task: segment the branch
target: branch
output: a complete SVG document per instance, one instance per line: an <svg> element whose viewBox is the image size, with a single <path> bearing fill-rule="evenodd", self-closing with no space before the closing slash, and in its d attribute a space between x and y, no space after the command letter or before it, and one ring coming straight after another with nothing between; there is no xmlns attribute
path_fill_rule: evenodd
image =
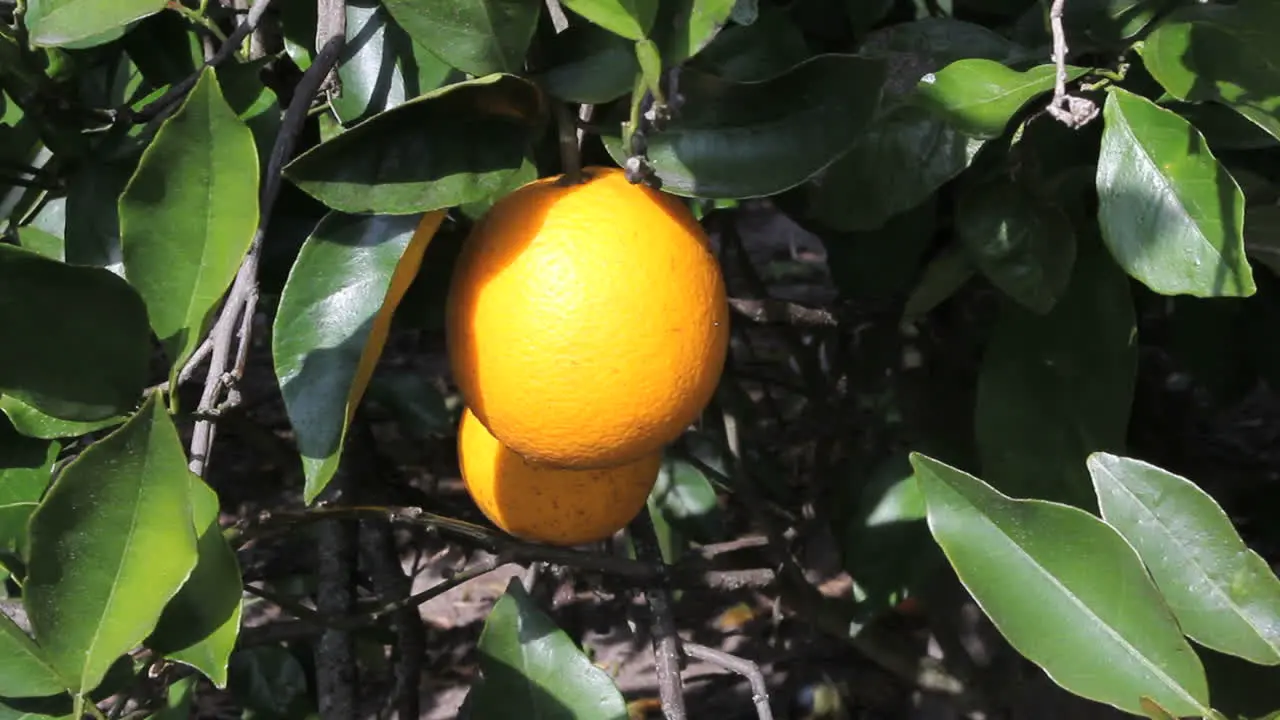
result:
<svg viewBox="0 0 1280 720"><path fill-rule="evenodd" d="M801 327L836 327L839 323L834 314L826 309L806 307L795 303L770 298L766 299L753 299L729 298L729 307L743 317L753 322L763 324L782 324Z"/></svg>
<svg viewBox="0 0 1280 720"><path fill-rule="evenodd" d="M752 691L752 698L759 720L773 720L768 689L758 665L752 661L695 643L684 643L684 652L691 657L705 661L748 678Z"/></svg>
<svg viewBox="0 0 1280 720"><path fill-rule="evenodd" d="M685 720L686 713L681 676L681 660L680 639L677 633L671 610L671 601L665 569L652 519L646 509L630 523L629 528L637 559L657 565L659 571L643 589L651 614L651 633L654 652L656 673L662 710L666 720Z"/></svg>
<svg viewBox="0 0 1280 720"><path fill-rule="evenodd" d="M1099 109L1095 103L1086 98L1068 95L1066 88L1066 58L1068 50L1062 19L1065 0L1053 0L1050 12L1050 22L1053 41L1052 60L1056 69L1054 94L1047 109L1050 115L1070 128L1077 129L1091 121L1098 115Z"/></svg>
<svg viewBox="0 0 1280 720"><path fill-rule="evenodd" d="M344 47L346 31L346 0L317 0L317 19L315 45L318 55L331 47L336 47L339 52ZM341 88L335 65L331 65L326 71L320 85L328 95L333 96L340 94Z"/></svg>

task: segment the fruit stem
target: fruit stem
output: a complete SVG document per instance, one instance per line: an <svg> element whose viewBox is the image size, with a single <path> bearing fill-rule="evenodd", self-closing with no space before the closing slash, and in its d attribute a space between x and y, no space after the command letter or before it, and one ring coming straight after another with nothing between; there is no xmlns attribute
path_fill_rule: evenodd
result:
<svg viewBox="0 0 1280 720"><path fill-rule="evenodd" d="M581 161L580 152L575 123L566 103L555 102L554 104L558 134L558 140L563 176L567 182L575 184L582 182Z"/></svg>

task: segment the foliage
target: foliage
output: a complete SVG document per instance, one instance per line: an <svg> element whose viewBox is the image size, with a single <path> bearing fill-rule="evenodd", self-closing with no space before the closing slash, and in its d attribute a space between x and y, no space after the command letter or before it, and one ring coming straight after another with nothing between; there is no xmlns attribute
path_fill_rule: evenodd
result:
<svg viewBox="0 0 1280 720"><path fill-rule="evenodd" d="M0 717L68 717L107 712L186 717L202 677L255 715L298 718L316 710L320 645L242 642L250 590L304 618L368 630L380 658L396 613L348 606L351 617L327 617L322 593L275 576L247 589L252 543L226 486L206 481L208 462L252 438L287 446L278 531L299 537L337 501L422 505L375 515L437 525L462 543L537 552L478 524L438 515L429 495L361 479L367 413L379 412L415 442L452 441L458 406L446 387L388 359L397 337L443 337L443 298L460 238L495 200L523 183L586 163L616 164L690 203L715 238L735 293L785 305L781 320L735 306L736 349L763 327L788 349L771 385L734 360L702 421L671 447L648 505L666 564L678 569L694 551L816 507L818 522L793 522L800 534L834 537L855 589L833 600L837 622L801 611L800 618L846 638L955 576L1006 641L1068 692L1141 716L1258 718L1275 714L1280 647L1280 582L1261 547L1273 518L1242 526L1219 477L1159 467L1156 449L1187 442L1136 408L1152 353L1173 358L1217 408L1280 378L1274 327L1280 316L1280 4L1270 0L1066 0L1057 39L1049 0L566 0L545 4L523 0L277 0L258 33L237 32L263 4L137 0L0 1L0 580ZM522 696L544 717L622 718L628 710L615 683L517 582L494 605L478 642L481 672L462 715L505 718ZM737 232L750 208L771 207L821 240L839 302L825 309L768 297ZM269 376L288 432L213 429L257 422L240 407L253 374ZM784 438L812 425L813 468L790 474ZM345 14L345 47L332 58L325 47L334 7ZM571 147L580 103L593 105L579 150ZM1059 68L1051 54L1055 38L1070 47Z"/></svg>

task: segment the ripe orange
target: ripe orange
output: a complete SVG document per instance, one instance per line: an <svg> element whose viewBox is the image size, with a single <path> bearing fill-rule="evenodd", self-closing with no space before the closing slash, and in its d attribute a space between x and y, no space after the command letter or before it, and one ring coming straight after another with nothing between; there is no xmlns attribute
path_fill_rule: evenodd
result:
<svg viewBox="0 0 1280 720"><path fill-rule="evenodd" d="M464 410L458 432L458 452L463 479L468 492L486 517L505 532L522 539L564 546L578 545L606 539L630 522L643 508L657 477L662 457L660 451L616 468L581 470L569 470L534 466L501 444L469 410Z"/></svg>
<svg viewBox="0 0 1280 720"><path fill-rule="evenodd" d="M585 168L583 183L573 185L554 177L537 180L500 199L475 226L459 257L449 291L446 325L451 366L466 405L503 444L535 464L575 469L613 467L649 456L680 435L708 403L722 374L730 326L724 281L705 234L688 209L674 197L628 182L620 168Z"/></svg>

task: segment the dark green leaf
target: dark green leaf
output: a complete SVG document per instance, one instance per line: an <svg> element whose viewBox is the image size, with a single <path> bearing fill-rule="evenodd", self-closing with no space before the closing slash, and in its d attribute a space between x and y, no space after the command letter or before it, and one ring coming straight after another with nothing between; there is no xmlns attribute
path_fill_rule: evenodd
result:
<svg viewBox="0 0 1280 720"><path fill-rule="evenodd" d="M1280 665L1280 581L1262 557L1245 545L1223 509L1206 493L1189 480L1142 461L1098 452L1087 460L1104 521L1116 528L1139 553L1186 635L1205 646L1264 665Z"/></svg>
<svg viewBox="0 0 1280 720"><path fill-rule="evenodd" d="M376 0L353 0L346 3L346 33L347 43L339 60L338 71L343 93L332 101L332 109L344 125L351 125L374 114L393 108L408 100L452 82L464 80L464 76L416 42L395 22L382 4Z"/></svg>
<svg viewBox="0 0 1280 720"><path fill-rule="evenodd" d="M59 419L94 421L133 410L145 384L150 347L145 306L131 287L122 279L103 269L66 265L15 247L0 244L0 363L0 391Z"/></svg>
<svg viewBox="0 0 1280 720"><path fill-rule="evenodd" d="M1275 137L1280 138L1280 76L1272 69L1280 65L1280 46L1276 43L1272 30L1280 21L1280 8L1268 0L1245 0L1236 4L1191 4L1172 13L1146 38L1141 51L1142 60L1148 71L1176 98L1193 102L1216 100L1223 101Z"/></svg>
<svg viewBox="0 0 1280 720"><path fill-rule="evenodd" d="M165 705L150 716L150 720L189 720L192 715L195 685L198 676L190 675L171 684L166 693L166 700Z"/></svg>
<svg viewBox="0 0 1280 720"><path fill-rule="evenodd" d="M1276 274L1280 274L1280 205L1260 205L1247 208L1245 216L1244 239L1246 252L1256 260L1264 264Z"/></svg>
<svg viewBox="0 0 1280 720"><path fill-rule="evenodd" d="M919 274L921 261L934 240L938 206L930 200L917 207L890 218L883 227L872 230L823 235L823 243L827 253L827 262L833 281L845 298L891 297L908 290Z"/></svg>
<svg viewBox="0 0 1280 720"><path fill-rule="evenodd" d="M871 230L883 227L890 218L923 203L941 186L967 168L983 145L983 141L967 137L927 109L907 104L889 112L858 136L853 146L804 189L810 216L835 229L844 231Z"/></svg>
<svg viewBox="0 0 1280 720"><path fill-rule="evenodd" d="M264 85L261 75L264 67L274 58L264 57L253 61L236 63L226 62L216 68L217 80L227 104L250 130L254 139L259 165L265 172L282 120L282 114L278 99L274 91ZM349 89L344 83L342 97L346 97Z"/></svg>
<svg viewBox="0 0 1280 720"><path fill-rule="evenodd" d="M122 276L124 271L119 228L118 199L138 165L141 153L133 153L117 158L93 157L72 175L69 181L66 212L65 247L66 263L105 268Z"/></svg>
<svg viewBox="0 0 1280 720"><path fill-rule="evenodd" d="M1256 289L1243 248L1244 197L1234 179L1213 154L1198 131L1178 115L1121 88L1112 88L1104 106L1105 125L1096 179L1099 202L1098 217L1103 237L1113 256L1129 274L1159 294L1186 294L1199 297L1252 295Z"/></svg>
<svg viewBox="0 0 1280 720"><path fill-rule="evenodd" d="M1186 119L1201 132L1212 149L1216 152L1227 150L1252 150L1276 147L1280 142L1273 136L1228 106L1214 102L1206 102L1197 104L1178 102L1170 102L1162 104Z"/></svg>
<svg viewBox="0 0 1280 720"><path fill-rule="evenodd" d="M1140 715L1140 697L1148 696L1179 716L1208 714L1208 689L1203 668L1135 552L1114 529L1080 509L1042 501L1009 499L973 476L914 452L910 459L927 501L929 528L968 590L1009 643L1067 691ZM1046 619L1065 631L1047 633Z"/></svg>
<svg viewBox="0 0 1280 720"><path fill-rule="evenodd" d="M17 698L38 697L54 695L64 690L63 684L57 674L43 657L40 648L4 613L0 611L0 697Z"/></svg>
<svg viewBox="0 0 1280 720"><path fill-rule="evenodd" d="M784 10L769 2L759 9L761 18L749 25L733 25L722 30L698 56L691 61L691 65L728 80L743 82L764 80L783 72L805 60L811 54L803 34Z"/></svg>
<svg viewBox="0 0 1280 720"><path fill-rule="evenodd" d="M371 381L368 391L368 398L391 410L407 433L417 437L444 437L456 432L459 414L450 408L441 390L428 378L417 370L400 370L376 374Z"/></svg>
<svg viewBox="0 0 1280 720"><path fill-rule="evenodd" d="M595 24L615 34L634 41L646 38L655 18L659 4L658 0L561 0L563 6Z"/></svg>
<svg viewBox="0 0 1280 720"><path fill-rule="evenodd" d="M685 99L679 115L661 131L649 135L647 154L666 190L678 195L712 198L747 198L773 195L800 184L822 170L859 138L877 108L886 67L883 63L853 55L817 56L764 83L737 83L691 69L681 73L680 90ZM621 165L629 154L617 134L603 136L610 155Z"/></svg>
<svg viewBox="0 0 1280 720"><path fill-rule="evenodd" d="M444 216L441 210L428 215L358 216L331 213L320 223L304 245L292 269L281 296L272 335L273 362L289 418L294 430L306 480L304 498L309 504L327 484L337 468L347 427L366 389L385 342L394 311L417 272L425 250Z"/></svg>
<svg viewBox="0 0 1280 720"><path fill-rule="evenodd" d="M1145 27L1162 11L1174 4L1179 0L1077 0L1069 6L1063 5L1063 21L1067 37L1077 36L1105 45L1114 45L1133 37ZM1042 24L1047 24L1043 17L1047 10L1043 4L1039 12Z"/></svg>
<svg viewBox="0 0 1280 720"><path fill-rule="evenodd" d="M586 718L602 720L624 720L628 717L624 700L610 677L588 659L569 637L538 609L537 605L525 592L518 579L514 578L487 618L478 645L483 679L472 688L468 698L471 717L495 720L536 717L551 720Z"/></svg>
<svg viewBox="0 0 1280 720"><path fill-rule="evenodd" d="M918 282L908 298L903 311L904 318L911 319L926 314L952 296L978 272L970 256L960 244L953 244L947 246L934 257L924 269Z"/></svg>
<svg viewBox="0 0 1280 720"><path fill-rule="evenodd" d="M47 439L79 436L124 422L127 418L121 415L90 422L82 422L62 420L46 414L12 396L0 395L0 411L7 416L19 433L29 437Z"/></svg>
<svg viewBox="0 0 1280 720"><path fill-rule="evenodd" d="M31 518L29 573L24 587L25 601L37 642L70 691L81 694L97 686L117 657L137 646L152 630L166 603L176 594L197 562L196 538L191 521L189 470L179 437L157 394L152 393L138 413L120 429L88 448L61 473Z"/></svg>
<svg viewBox="0 0 1280 720"><path fill-rule="evenodd" d="M735 6L735 0L661 0L654 25L653 38L662 50L663 63L667 67L675 67L696 56L712 41L731 15Z"/></svg>
<svg viewBox="0 0 1280 720"><path fill-rule="evenodd" d="M475 76L482 76L494 73L520 73L523 69L525 56L534 33L542 4L525 0L384 0L383 4L400 26L418 43L453 67Z"/></svg>
<svg viewBox="0 0 1280 720"><path fill-rule="evenodd" d="M170 659L190 666L202 672L216 687L225 688L229 658L239 634L243 585L236 556L224 537L218 522L219 505L216 493L197 476L190 477L193 522L198 538L198 560L188 580L165 608L154 630L145 642L147 646Z"/></svg>
<svg viewBox="0 0 1280 720"><path fill-rule="evenodd" d="M8 698L0 697L0 720L74 720L73 709L71 699L65 695L37 698Z"/></svg>
<svg viewBox="0 0 1280 720"><path fill-rule="evenodd" d="M252 134L227 104L212 69L206 69L178 111L163 122L119 201L122 246L126 276L145 301L151 326L163 345L171 366L170 378L172 383L202 338L215 307L231 283L252 240L258 221L258 160Z"/></svg>
<svg viewBox="0 0 1280 720"><path fill-rule="evenodd" d="M667 457L661 465L657 480L650 494L651 507L661 514L666 523L678 530L682 536L701 544L709 544L722 539L725 531L723 518L715 490L702 472L687 461Z"/></svg>
<svg viewBox="0 0 1280 720"><path fill-rule="evenodd" d="M295 655L281 645L264 645L241 648L232 654L229 670L229 689L238 704L268 718L304 718L314 710L306 670Z"/></svg>
<svg viewBox="0 0 1280 720"><path fill-rule="evenodd" d="M980 25L945 17L938 17L893 24L868 34L858 50L864 56L886 58L892 67L886 94L894 98L914 91L920 78L928 73L935 72L952 63L967 58L984 58L1009 64L1028 57L1040 58L1038 54L1020 47L998 33Z"/></svg>
<svg viewBox="0 0 1280 720"><path fill-rule="evenodd" d="M998 62L981 58L971 58L952 63L936 73L927 74L919 83L918 96L923 103L944 117L955 127L971 137L991 139L1001 136L1012 118L1028 102L1037 96L1053 90L1056 72L1053 65L1040 65L1023 72L1013 70ZM1068 67L1067 80L1076 80L1085 73L1085 68Z"/></svg>
<svg viewBox="0 0 1280 720"><path fill-rule="evenodd" d="M413 214L485 199L504 186L521 166L529 137L542 123L545 110L536 85L510 75L497 75L447 86L375 116L308 151L286 166L286 175L301 189L335 210L350 213Z"/></svg>
<svg viewBox="0 0 1280 720"><path fill-rule="evenodd" d="M535 77L552 96L564 101L592 104L602 104L619 98L632 90L639 68L633 43L592 24L572 24L547 43L547 69Z"/></svg>
<svg viewBox="0 0 1280 720"><path fill-rule="evenodd" d="M1002 179L973 185L964 190L957 201L955 224L957 233L976 265L996 287L1032 311L1042 314L1050 311L1064 293L1071 278L1076 249L1076 243L1069 216L1059 207L1037 197L1022 182Z"/></svg>
<svg viewBox="0 0 1280 720"><path fill-rule="evenodd" d="M60 448L59 443L25 437L0 418L0 552L12 552L21 556L25 555L27 542L27 521L39 502L51 479L52 468ZM12 695L1 691L0 696Z"/></svg>
<svg viewBox="0 0 1280 720"><path fill-rule="evenodd" d="M116 38L127 24L160 11L165 5L165 0L27 0L24 19L31 44L41 46L71 45L99 36L102 43Z"/></svg>
<svg viewBox="0 0 1280 720"><path fill-rule="evenodd" d="M1135 318L1128 281L1093 238L1081 237L1075 269L1066 293L1046 316L1007 302L986 349L979 379L975 423L982 471L988 482L1008 495L1053 500L1087 508L1096 506L1085 462L1090 452L1123 448L1126 437L1136 369Z"/></svg>

